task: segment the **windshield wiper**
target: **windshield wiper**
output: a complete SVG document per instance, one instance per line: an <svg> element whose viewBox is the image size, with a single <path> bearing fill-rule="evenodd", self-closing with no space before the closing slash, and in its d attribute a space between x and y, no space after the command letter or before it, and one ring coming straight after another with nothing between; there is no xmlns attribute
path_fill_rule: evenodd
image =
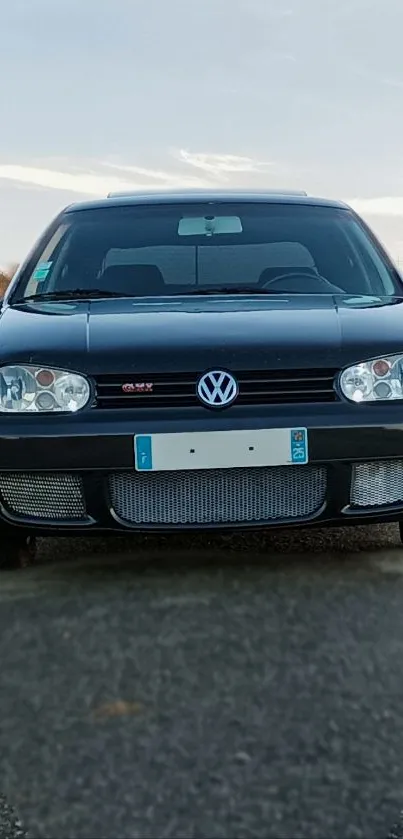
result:
<svg viewBox="0 0 403 839"><path fill-rule="evenodd" d="M196 287L190 291L179 292L180 295L204 295L227 294L259 294L261 295L274 293L276 294L280 292L272 292L267 289L251 286L233 286L235 287L217 286L219 287L205 288L201 287L201 288Z"/></svg>
<svg viewBox="0 0 403 839"><path fill-rule="evenodd" d="M19 304L31 301L48 301L66 300L83 299L106 298L120 298L128 296L122 293L111 291L105 291L95 288L90 289L81 289L52 291L33 294L21 298L14 301L15 304Z"/></svg>

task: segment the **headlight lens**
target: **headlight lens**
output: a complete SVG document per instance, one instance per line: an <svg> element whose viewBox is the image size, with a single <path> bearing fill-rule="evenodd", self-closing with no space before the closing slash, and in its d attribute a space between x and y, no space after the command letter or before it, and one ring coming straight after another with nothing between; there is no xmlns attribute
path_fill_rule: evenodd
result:
<svg viewBox="0 0 403 839"><path fill-rule="evenodd" d="M0 368L0 412L19 413L32 412L36 413L65 412L76 412L86 405L90 399L91 391L89 383L86 378L80 375L58 370L24 365L8 366Z"/></svg>
<svg viewBox="0 0 403 839"><path fill-rule="evenodd" d="M358 403L363 402L386 401L403 399L403 355L395 355L355 365L344 370L339 379L340 388L344 396L351 401Z"/></svg>

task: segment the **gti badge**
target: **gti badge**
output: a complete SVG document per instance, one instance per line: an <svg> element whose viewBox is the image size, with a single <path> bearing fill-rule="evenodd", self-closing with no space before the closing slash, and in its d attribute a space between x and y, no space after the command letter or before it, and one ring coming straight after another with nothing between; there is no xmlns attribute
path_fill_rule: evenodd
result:
<svg viewBox="0 0 403 839"><path fill-rule="evenodd" d="M147 383L141 382L143 383L126 383L122 385L122 391L127 394L135 394L152 393L154 387L153 383Z"/></svg>

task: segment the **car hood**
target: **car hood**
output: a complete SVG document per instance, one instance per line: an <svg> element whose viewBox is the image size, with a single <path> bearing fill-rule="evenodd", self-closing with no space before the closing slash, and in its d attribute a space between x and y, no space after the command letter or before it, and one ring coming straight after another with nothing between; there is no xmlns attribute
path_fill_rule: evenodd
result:
<svg viewBox="0 0 403 839"><path fill-rule="evenodd" d="M6 308L0 318L0 363L19 362L60 367L92 374L114 372L201 371L213 367L236 369L255 369L340 367L375 356L403 351L403 298L309 296L271 297L229 295L225 297L185 297L143 300L115 299L72 302L37 302Z"/></svg>

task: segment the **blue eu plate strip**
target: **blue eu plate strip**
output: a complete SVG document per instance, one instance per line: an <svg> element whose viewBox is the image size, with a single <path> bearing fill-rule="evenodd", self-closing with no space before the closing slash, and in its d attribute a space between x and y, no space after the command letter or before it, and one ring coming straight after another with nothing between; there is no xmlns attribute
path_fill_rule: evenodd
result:
<svg viewBox="0 0 403 839"><path fill-rule="evenodd" d="M152 470L152 439L151 435L140 435L135 437L136 468L140 471L148 471Z"/></svg>
<svg viewBox="0 0 403 839"><path fill-rule="evenodd" d="M296 429L291 429L290 434L290 440L291 462L294 464L306 464L308 461L308 449L307 430L304 428L298 428Z"/></svg>

